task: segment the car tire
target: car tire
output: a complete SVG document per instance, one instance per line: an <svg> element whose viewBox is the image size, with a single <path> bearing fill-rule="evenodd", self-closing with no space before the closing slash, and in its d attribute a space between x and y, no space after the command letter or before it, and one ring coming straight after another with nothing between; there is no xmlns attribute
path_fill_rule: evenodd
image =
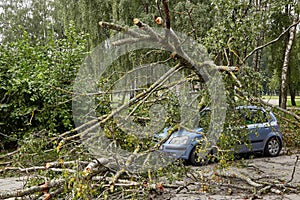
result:
<svg viewBox="0 0 300 200"><path fill-rule="evenodd" d="M264 155L274 157L278 156L281 150L282 146L280 139L277 137L271 137L271 139L270 137L266 143L264 151Z"/></svg>
<svg viewBox="0 0 300 200"><path fill-rule="evenodd" d="M197 146L195 146L192 150L190 154L189 161L193 166L200 166L208 164L209 160L206 158L208 157L203 155L200 159L199 154L197 151Z"/></svg>

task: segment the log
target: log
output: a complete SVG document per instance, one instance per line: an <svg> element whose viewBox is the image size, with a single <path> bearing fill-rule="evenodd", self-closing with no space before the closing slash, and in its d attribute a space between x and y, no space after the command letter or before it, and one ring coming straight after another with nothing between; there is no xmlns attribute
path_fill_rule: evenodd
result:
<svg viewBox="0 0 300 200"><path fill-rule="evenodd" d="M45 182L44 184L39 186L35 186L28 188L20 190L5 192L0 193L0 199L3 199L15 197L22 197L38 192L42 192L51 188L62 186L66 183L65 180L61 179L59 180L54 180L49 182Z"/></svg>

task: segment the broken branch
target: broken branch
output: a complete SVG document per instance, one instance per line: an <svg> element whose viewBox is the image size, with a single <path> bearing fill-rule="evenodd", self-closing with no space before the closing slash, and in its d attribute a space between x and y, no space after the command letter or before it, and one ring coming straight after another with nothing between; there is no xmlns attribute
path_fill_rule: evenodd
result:
<svg viewBox="0 0 300 200"><path fill-rule="evenodd" d="M66 183L64 179L63 181L62 179L60 180L54 180L49 182L45 182L44 184L39 186L35 186L21 190L12 191L0 193L0 199L4 199L14 197L21 197L32 194L38 192L43 192L44 190L48 190L48 189L64 185Z"/></svg>

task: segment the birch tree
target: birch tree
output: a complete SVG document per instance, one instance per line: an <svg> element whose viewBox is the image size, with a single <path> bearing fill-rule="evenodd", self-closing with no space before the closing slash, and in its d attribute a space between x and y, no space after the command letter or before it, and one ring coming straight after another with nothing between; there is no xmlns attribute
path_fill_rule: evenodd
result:
<svg viewBox="0 0 300 200"><path fill-rule="evenodd" d="M281 82L280 102L280 107L286 109L287 99L288 84L287 79L288 71L289 67L290 59L291 52L295 37L296 31L296 25L290 28L289 33L288 42L287 42L284 54L284 59L282 67ZM295 24L298 20L299 16L295 16L294 22Z"/></svg>

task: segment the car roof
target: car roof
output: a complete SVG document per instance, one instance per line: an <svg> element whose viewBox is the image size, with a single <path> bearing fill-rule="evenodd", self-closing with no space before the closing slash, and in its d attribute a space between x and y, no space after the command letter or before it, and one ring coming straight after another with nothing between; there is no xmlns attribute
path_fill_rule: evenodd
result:
<svg viewBox="0 0 300 200"><path fill-rule="evenodd" d="M237 109L262 109L262 107L255 106L251 105L247 106L239 106L235 108Z"/></svg>
<svg viewBox="0 0 300 200"><path fill-rule="evenodd" d="M252 105L245 105L241 106L237 106L236 109L259 109L264 110L263 107L260 107ZM201 112L205 111L209 111L212 109L209 107L204 108L206 109L201 110Z"/></svg>

